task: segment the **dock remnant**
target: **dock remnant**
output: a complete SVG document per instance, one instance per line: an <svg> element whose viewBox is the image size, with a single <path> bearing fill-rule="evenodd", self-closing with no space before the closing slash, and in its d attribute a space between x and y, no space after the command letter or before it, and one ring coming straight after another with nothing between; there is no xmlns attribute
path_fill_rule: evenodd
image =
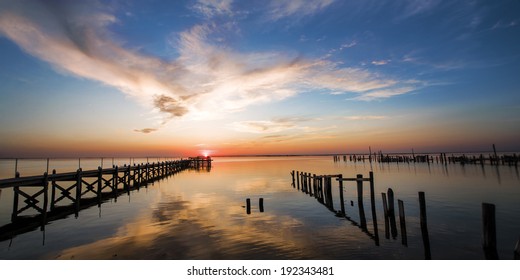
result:
<svg viewBox="0 0 520 280"><path fill-rule="evenodd" d="M425 259L431 259L431 254L429 237L427 223L426 205L425 200L425 193L423 192L419 192L420 214L420 220L423 243L425 251Z"/></svg>
<svg viewBox="0 0 520 280"><path fill-rule="evenodd" d="M402 244L406 246L407 246L407 239L406 224L404 208L404 203L403 201L399 199L398 202L399 214L400 226L401 230Z"/></svg>
<svg viewBox="0 0 520 280"><path fill-rule="evenodd" d="M482 210L483 232L483 247L486 260L487 259L494 259L494 260L498 259L497 245L496 238L496 230L495 209L495 205L488 203L482 203Z"/></svg>

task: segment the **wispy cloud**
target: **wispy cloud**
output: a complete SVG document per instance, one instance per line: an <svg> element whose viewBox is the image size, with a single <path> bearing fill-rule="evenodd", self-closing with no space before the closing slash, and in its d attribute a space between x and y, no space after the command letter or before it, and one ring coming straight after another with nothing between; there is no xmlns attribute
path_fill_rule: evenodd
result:
<svg viewBox="0 0 520 280"><path fill-rule="evenodd" d="M504 22L505 21L500 20L493 25L489 30L492 30L506 28L514 27L518 25L519 25L520 21L519 19L515 19L515 20L508 21Z"/></svg>
<svg viewBox="0 0 520 280"><path fill-rule="evenodd" d="M343 117L343 119L348 120L356 121L375 120L381 120L389 118L387 117L389 116L375 115L358 115L354 116L347 116Z"/></svg>
<svg viewBox="0 0 520 280"><path fill-rule="evenodd" d="M318 90L334 94L349 93L363 100L386 98L413 90L411 86L402 81L358 68L345 67L324 59L307 59L291 53L275 52L258 52L242 53L220 45L212 36L219 32L219 26L209 23L194 26L180 33L172 46L177 49L178 57L168 61L125 48L106 27L119 21L110 11L99 5L89 5L84 2L74 1L57 2L49 1L25 1L0 4L0 33L17 44L28 53L53 65L58 71L97 81L116 88L157 113L161 118L154 128L147 128L136 131L148 134L163 126L173 118L190 117L194 119L209 118L219 114L241 111L251 105L256 105L285 99L303 92ZM279 121L242 123L240 127L254 131L276 131L293 127L293 121ZM279 3L280 14L288 15L304 8L303 1L288 1ZM226 13L232 2L198 1L212 9ZM328 6L333 1L313 1L309 9L314 12Z"/></svg>
<svg viewBox="0 0 520 280"><path fill-rule="evenodd" d="M379 65L377 66L384 65L385 65L389 63L391 61L389 60L375 60L371 62L374 65Z"/></svg>
<svg viewBox="0 0 520 280"><path fill-rule="evenodd" d="M316 13L325 8L334 2L336 0L312 0L308 1L304 0L294 0L286 1L272 0L269 5L270 11L269 13L270 19L275 21L285 17L294 16L299 17L308 16Z"/></svg>
<svg viewBox="0 0 520 280"><path fill-rule="evenodd" d="M357 45L357 41L355 40L352 41L347 43L342 44L339 49L340 51L344 49L351 48Z"/></svg>
<svg viewBox="0 0 520 280"><path fill-rule="evenodd" d="M406 18L418 15L429 12L439 6L439 4L443 1L439 0L405 0L403 3L402 14L401 12L400 18Z"/></svg>
<svg viewBox="0 0 520 280"><path fill-rule="evenodd" d="M304 129L303 127L299 127L298 123L304 122L309 120L305 118L280 118L267 121L247 121L235 122L229 125L231 129L241 132L254 133L276 133L287 130L292 129Z"/></svg>
<svg viewBox="0 0 520 280"><path fill-rule="evenodd" d="M391 87L386 89L376 90L370 91L357 96L351 99L354 99L352 100L368 101L379 100L388 98L400 95L407 94L415 90L417 88L412 86L411 86L409 87Z"/></svg>
<svg viewBox="0 0 520 280"><path fill-rule="evenodd" d="M199 0L193 5L193 9L202 15L207 18L211 18L215 16L222 15L233 15L232 4L234 0Z"/></svg>

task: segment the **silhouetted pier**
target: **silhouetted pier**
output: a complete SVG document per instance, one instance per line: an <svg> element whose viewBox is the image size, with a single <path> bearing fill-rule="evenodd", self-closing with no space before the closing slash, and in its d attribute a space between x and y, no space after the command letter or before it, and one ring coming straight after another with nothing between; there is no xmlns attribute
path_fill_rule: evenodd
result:
<svg viewBox="0 0 520 280"><path fill-rule="evenodd" d="M22 232L26 232L39 226L43 229L48 221L73 214L77 216L80 210L95 205L99 206L102 202L112 198L116 199L120 195L144 186L187 169L211 169L212 158L195 157L187 159L119 166L113 166L109 168L100 168L93 170L85 170L79 169L75 172L58 173L54 169L50 175L46 172L42 175L21 177L19 172L12 178L0 180L0 189L12 188L14 193L11 223L0 227L0 240L4 240ZM21 215L28 212L32 212L25 215Z"/></svg>

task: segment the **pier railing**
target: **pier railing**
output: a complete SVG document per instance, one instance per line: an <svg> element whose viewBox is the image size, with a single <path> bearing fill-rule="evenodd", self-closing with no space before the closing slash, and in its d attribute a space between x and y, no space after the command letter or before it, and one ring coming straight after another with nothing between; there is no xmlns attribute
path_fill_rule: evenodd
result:
<svg viewBox="0 0 520 280"><path fill-rule="evenodd" d="M42 175L21 177L18 171L14 178L0 179L0 190L10 188L14 191L13 202L13 208L11 218L11 223L0 227L0 241L22 232L26 232L40 226L42 230L47 222L73 213L77 217L80 210L97 204L99 206L103 201L113 198L117 200L118 196L151 183L184 170L191 169L199 170L204 169L208 171L211 167L211 158L190 158L181 160L146 163L111 167L92 170L85 170L79 169L75 172L58 173L54 169L50 175L46 172Z"/></svg>

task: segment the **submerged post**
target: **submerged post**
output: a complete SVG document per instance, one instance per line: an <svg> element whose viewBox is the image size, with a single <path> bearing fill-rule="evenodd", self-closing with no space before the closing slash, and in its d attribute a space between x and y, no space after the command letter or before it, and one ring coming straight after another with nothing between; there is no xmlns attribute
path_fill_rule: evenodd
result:
<svg viewBox="0 0 520 280"><path fill-rule="evenodd" d="M246 212L248 215L251 214L251 203L250 198L247 198L246 201Z"/></svg>
<svg viewBox="0 0 520 280"><path fill-rule="evenodd" d="M482 208L483 230L483 247L486 259L498 259L498 254L496 246L497 246L496 239L496 230L495 209L495 205L487 203L482 203Z"/></svg>
<svg viewBox="0 0 520 280"><path fill-rule="evenodd" d="M427 218L425 200L425 193L423 192L419 192L420 214L420 220L422 235L424 248L425 250L425 259L431 259L431 255L429 239L428 231L427 226Z"/></svg>
<svg viewBox="0 0 520 280"><path fill-rule="evenodd" d="M263 198L259 198L259 210L260 212L264 212L264 203L263 205L264 200Z"/></svg>

